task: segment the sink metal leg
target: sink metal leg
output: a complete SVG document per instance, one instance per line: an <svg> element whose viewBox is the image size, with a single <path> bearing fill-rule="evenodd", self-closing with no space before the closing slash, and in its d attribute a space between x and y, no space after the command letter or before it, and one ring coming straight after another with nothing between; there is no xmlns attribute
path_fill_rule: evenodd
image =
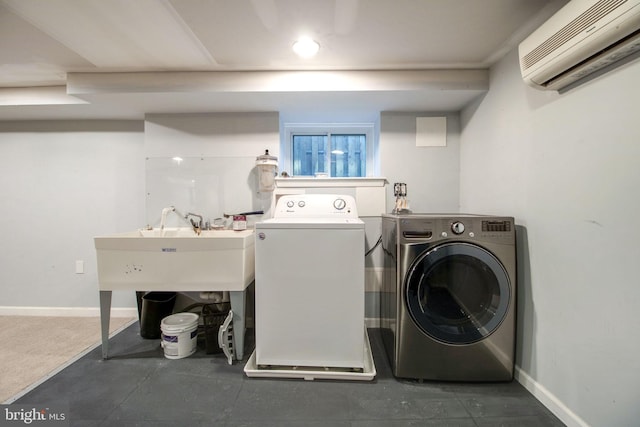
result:
<svg viewBox="0 0 640 427"><path fill-rule="evenodd" d="M100 291L100 308L101 326L102 348L102 353L103 359L108 359L108 344L109 336L110 314L112 295L112 291Z"/></svg>
<svg viewBox="0 0 640 427"><path fill-rule="evenodd" d="M230 297L231 309L233 312L233 343L235 355L237 360L242 360L244 355L245 316L246 298L246 290L244 291L230 291Z"/></svg>

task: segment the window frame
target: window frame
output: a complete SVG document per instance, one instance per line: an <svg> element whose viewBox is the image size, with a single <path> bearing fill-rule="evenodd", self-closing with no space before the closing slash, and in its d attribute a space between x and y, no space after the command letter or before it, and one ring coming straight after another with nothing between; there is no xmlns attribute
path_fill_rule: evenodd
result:
<svg viewBox="0 0 640 427"><path fill-rule="evenodd" d="M365 135L366 141L365 147L366 151L365 160L366 175L363 177L371 177L376 176L375 169L375 155L374 150L376 149L375 138L375 127L374 123L289 123L284 125L284 137L281 145L282 166L281 170L288 172L289 174L293 174L293 135L324 135L328 137L328 142L329 146L327 159L326 157L324 162L330 163L331 139L331 134L342 135ZM329 175L328 178L343 179L343 177L333 177ZM330 166L327 172L330 175Z"/></svg>

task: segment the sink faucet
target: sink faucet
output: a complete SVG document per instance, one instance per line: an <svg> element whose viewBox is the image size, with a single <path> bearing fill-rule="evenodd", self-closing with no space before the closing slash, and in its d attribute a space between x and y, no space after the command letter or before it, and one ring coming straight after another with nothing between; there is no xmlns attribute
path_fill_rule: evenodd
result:
<svg viewBox="0 0 640 427"><path fill-rule="evenodd" d="M201 215L189 212L184 216L185 220L189 220L189 216L199 218L199 220L197 223L192 220L190 221L192 226L193 226L195 232L198 234L200 233L200 230L202 230L204 225L203 222L203 216Z"/></svg>
<svg viewBox="0 0 640 427"><path fill-rule="evenodd" d="M170 207L165 208L162 210L161 219L161 225L160 227L161 231L164 230L165 225L166 221L166 217L169 212L175 212L175 208L174 206L170 206Z"/></svg>
<svg viewBox="0 0 640 427"><path fill-rule="evenodd" d="M162 209L160 230L163 232L165 227L166 222L166 218L169 213L173 212L177 215L188 224L192 226L194 230L197 234L200 234L200 230L203 229L203 216L198 214L192 213L191 212L184 215L175 208L175 206L170 206L166 208ZM195 217L199 219L197 223L193 219L189 219L190 216ZM163 233L160 235L164 235Z"/></svg>

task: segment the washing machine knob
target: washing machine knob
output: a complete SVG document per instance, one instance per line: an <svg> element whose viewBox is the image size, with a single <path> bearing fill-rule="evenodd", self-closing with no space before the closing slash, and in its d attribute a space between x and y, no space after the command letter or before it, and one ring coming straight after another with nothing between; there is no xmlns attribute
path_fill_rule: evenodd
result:
<svg viewBox="0 0 640 427"><path fill-rule="evenodd" d="M346 207L346 203L344 199L340 198L337 198L333 203L334 208L338 210L341 210L345 208Z"/></svg>
<svg viewBox="0 0 640 427"><path fill-rule="evenodd" d="M459 222L455 222L451 225L451 229L454 234L459 235L463 233L465 229L465 227L463 223L458 221Z"/></svg>

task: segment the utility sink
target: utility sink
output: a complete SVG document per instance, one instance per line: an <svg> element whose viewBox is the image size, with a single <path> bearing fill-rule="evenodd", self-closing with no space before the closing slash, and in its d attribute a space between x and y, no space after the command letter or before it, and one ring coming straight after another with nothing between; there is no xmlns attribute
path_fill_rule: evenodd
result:
<svg viewBox="0 0 640 427"><path fill-rule="evenodd" d="M255 276L254 230L206 230L197 235L191 227L147 230L143 229L94 239L97 256L99 290L124 290L135 289L139 290L196 291L242 291L252 282Z"/></svg>
<svg viewBox="0 0 640 427"><path fill-rule="evenodd" d="M255 278L254 230L209 230L196 234L191 227L139 230L107 236L94 238L97 257L103 358L108 359L109 330L112 290L161 291L229 291L233 326L231 332L233 343L228 353L225 349L230 364L232 356L242 361L244 352L246 290Z"/></svg>

